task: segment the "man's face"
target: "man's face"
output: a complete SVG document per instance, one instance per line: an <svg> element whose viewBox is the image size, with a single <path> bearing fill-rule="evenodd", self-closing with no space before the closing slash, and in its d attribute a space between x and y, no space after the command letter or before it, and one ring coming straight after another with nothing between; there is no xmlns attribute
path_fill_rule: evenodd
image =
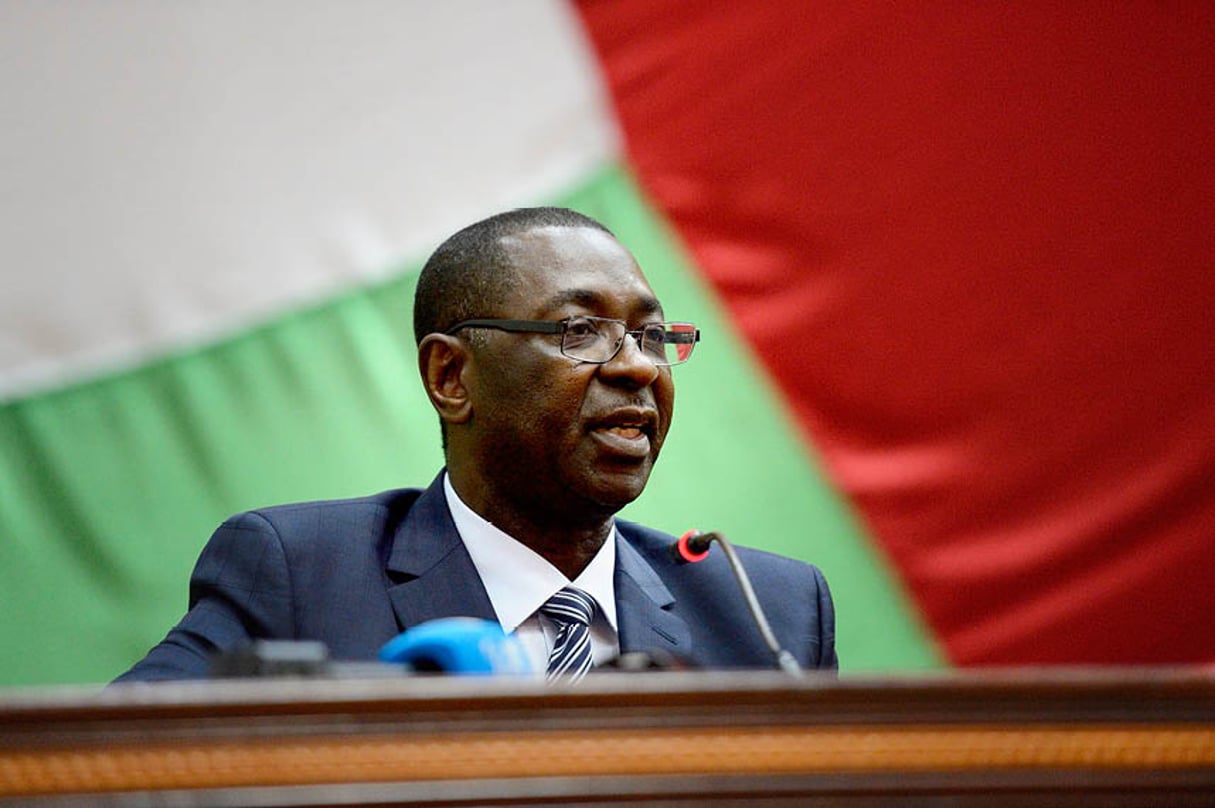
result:
<svg viewBox="0 0 1215 808"><path fill-rule="evenodd" d="M671 423L674 395L670 367L656 367L629 336L614 359L604 364L581 363L560 353L561 335L524 334L484 331L474 352L475 369L470 390L476 459L482 470L482 484L493 488L490 502L508 503L533 517L567 521L600 518L615 512L641 494ZM631 255L609 235L593 228L552 227L533 230L503 241L521 280L512 295L490 316L555 321L578 314L624 320L630 329L664 320L660 305Z"/></svg>

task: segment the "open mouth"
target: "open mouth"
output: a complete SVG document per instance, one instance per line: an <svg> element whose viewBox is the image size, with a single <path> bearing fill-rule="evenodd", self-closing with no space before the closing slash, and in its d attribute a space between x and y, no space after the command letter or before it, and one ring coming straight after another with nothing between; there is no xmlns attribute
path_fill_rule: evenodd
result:
<svg viewBox="0 0 1215 808"><path fill-rule="evenodd" d="M591 432L601 444L612 453L632 458L648 457L650 451L652 438L657 426L657 415L651 411L632 410L613 414L592 424Z"/></svg>
<svg viewBox="0 0 1215 808"><path fill-rule="evenodd" d="M648 432L641 426L621 426L605 427L606 431L625 439L636 440L644 437L648 438Z"/></svg>

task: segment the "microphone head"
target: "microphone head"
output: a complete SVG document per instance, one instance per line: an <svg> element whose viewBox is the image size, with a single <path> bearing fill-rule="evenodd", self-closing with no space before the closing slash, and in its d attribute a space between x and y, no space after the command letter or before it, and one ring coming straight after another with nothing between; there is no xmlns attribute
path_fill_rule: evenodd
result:
<svg viewBox="0 0 1215 808"><path fill-rule="evenodd" d="M676 560L688 563L695 563L703 560L708 556L712 534L704 534L696 530L689 530L679 538L673 548Z"/></svg>
<svg viewBox="0 0 1215 808"><path fill-rule="evenodd" d="M596 668L596 671L609 672L635 672L656 671L691 670L696 667L691 661L681 656L659 649L641 651L623 652L611 660Z"/></svg>
<svg viewBox="0 0 1215 808"><path fill-rule="evenodd" d="M331 663L328 650L324 643L312 641L274 640L255 640L247 644L213 654L208 660L208 677L213 678L302 677L306 678L324 676Z"/></svg>
<svg viewBox="0 0 1215 808"><path fill-rule="evenodd" d="M384 645L379 652L379 659L384 662L410 665L415 671L430 671L464 675L507 674L531 674L533 669L522 644L515 636L506 634L497 622L471 617L452 617L431 620L408 629Z"/></svg>

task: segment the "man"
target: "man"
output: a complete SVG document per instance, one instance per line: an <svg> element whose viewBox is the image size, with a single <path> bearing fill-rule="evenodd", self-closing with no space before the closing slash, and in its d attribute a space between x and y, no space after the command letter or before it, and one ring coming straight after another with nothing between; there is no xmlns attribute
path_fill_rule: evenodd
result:
<svg viewBox="0 0 1215 808"><path fill-rule="evenodd" d="M120 680L206 676L209 657L259 638L321 640L337 659L371 659L385 642L413 626L441 617L470 616L495 620L518 636L537 668L580 673L623 652L640 652L698 667L771 667L774 663L724 559L713 553L704 563L680 564L672 553L675 537L613 517L642 493L671 423L675 395L671 366L687 359L700 335L689 323L665 323L662 308L631 254L599 222L565 208L533 208L496 215L456 233L435 251L421 273L415 298L414 323L421 380L439 417L447 467L426 490L401 489L362 499L280 506L237 515L220 526L204 550L191 579L190 610L168 636ZM820 571L810 565L758 551L740 551L777 638L805 668L836 668L832 599Z"/></svg>

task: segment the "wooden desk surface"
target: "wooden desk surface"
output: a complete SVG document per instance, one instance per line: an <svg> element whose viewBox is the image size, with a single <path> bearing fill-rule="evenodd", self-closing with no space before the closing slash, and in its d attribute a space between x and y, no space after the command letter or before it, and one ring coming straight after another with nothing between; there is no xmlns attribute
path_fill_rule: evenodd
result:
<svg viewBox="0 0 1215 808"><path fill-rule="evenodd" d="M859 805L1215 805L1215 673L1208 670L1029 670L846 679L792 678L776 673L602 673L569 687L507 678L443 677L344 679L254 679L0 693L0 801L66 804L290 805L351 804L485 804L724 803Z"/></svg>

